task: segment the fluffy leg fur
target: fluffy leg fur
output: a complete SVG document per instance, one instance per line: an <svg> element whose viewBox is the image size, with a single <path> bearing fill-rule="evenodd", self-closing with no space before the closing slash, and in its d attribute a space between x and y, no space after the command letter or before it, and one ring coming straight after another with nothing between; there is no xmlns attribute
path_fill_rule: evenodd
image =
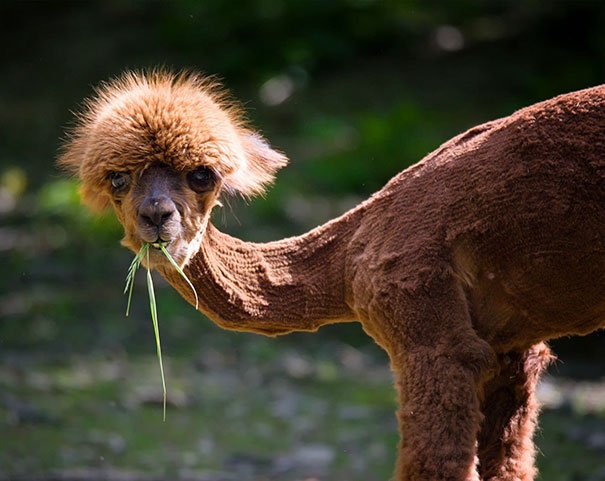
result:
<svg viewBox="0 0 605 481"><path fill-rule="evenodd" d="M547 346L541 342L523 353L511 353L498 357L500 372L486 384L482 408L485 418L479 437L479 473L484 481L533 481L536 474L534 463L534 445L532 439L537 420L539 407L535 397L535 389L540 376L553 358Z"/></svg>
<svg viewBox="0 0 605 481"><path fill-rule="evenodd" d="M392 335L386 340L397 382L400 404L398 415L401 433L396 478L401 481L479 481L476 465L476 442L481 420L480 406L477 394L479 386L495 363L495 356L489 345L478 337L472 328L467 305L458 285L449 277L438 279L408 294L387 297L378 309L384 314L405 316L405 323L393 324Z"/></svg>

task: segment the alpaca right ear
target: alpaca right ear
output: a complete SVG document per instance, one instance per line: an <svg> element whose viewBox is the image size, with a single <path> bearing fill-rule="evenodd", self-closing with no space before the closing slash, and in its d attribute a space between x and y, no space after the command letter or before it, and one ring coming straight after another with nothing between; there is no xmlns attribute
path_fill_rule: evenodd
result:
<svg viewBox="0 0 605 481"><path fill-rule="evenodd" d="M243 151L243 158L239 167L235 172L226 179L226 182L229 187L245 196L251 196L263 193L268 185L273 182L276 172L287 164L288 160L286 156L272 149L264 138L257 134L249 131L240 135L240 141Z"/></svg>

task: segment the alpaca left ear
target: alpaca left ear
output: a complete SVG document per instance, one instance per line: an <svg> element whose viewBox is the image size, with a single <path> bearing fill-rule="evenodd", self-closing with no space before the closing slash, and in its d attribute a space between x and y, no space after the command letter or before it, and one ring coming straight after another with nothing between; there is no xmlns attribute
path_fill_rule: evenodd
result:
<svg viewBox="0 0 605 481"><path fill-rule="evenodd" d="M263 193L268 185L273 182L276 172L287 164L288 160L286 156L272 149L264 138L258 134L251 132L245 132L240 137L240 142L243 150L243 154L239 168L233 175L229 176L227 182L230 187L245 196L250 196Z"/></svg>

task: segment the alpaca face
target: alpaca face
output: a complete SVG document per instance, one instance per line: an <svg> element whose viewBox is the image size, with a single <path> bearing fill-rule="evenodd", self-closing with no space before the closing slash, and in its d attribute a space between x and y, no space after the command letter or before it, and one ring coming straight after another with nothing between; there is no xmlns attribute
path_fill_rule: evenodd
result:
<svg viewBox="0 0 605 481"><path fill-rule="evenodd" d="M197 251L211 211L222 194L239 194L248 197L262 192L273 179L276 171L287 163L287 158L270 148L263 138L246 126L239 109L227 101L216 85L198 76L156 72L148 75L130 73L101 87L93 98L87 101L86 108L65 147L59 163L79 175L83 202L98 211L112 205L126 232L122 244L137 252L143 242L157 244L162 241L176 260L183 264ZM154 254L152 263L164 262L164 257Z"/></svg>
<svg viewBox="0 0 605 481"><path fill-rule="evenodd" d="M108 177L112 195L111 202L118 217L124 227L125 235L121 243L136 252L143 243L149 243L154 247L150 251L150 263L154 266L168 261L160 251L161 242L177 261L183 264L198 250L202 235L212 209L216 203L221 191L221 183L218 177L210 168L202 166L186 171L178 171L168 165L161 163L154 163L143 170L132 172L111 172Z"/></svg>

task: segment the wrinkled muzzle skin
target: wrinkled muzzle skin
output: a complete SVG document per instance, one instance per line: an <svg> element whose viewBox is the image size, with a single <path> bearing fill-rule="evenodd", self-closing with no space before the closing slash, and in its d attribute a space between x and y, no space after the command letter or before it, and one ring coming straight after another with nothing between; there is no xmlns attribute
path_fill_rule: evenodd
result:
<svg viewBox="0 0 605 481"><path fill-rule="evenodd" d="M144 243L151 243L153 248L149 252L149 267L153 268L159 265L167 265L168 261L159 248L160 241L179 265L186 265L192 255L199 251L204 231L212 209L217 203L220 187L219 182L212 179L206 192L195 192L189 184L188 178L191 172L183 171L179 172L164 164L156 163L138 172L130 172L128 185L113 193L112 204L118 218L124 228L124 237L120 243L136 253Z"/></svg>

